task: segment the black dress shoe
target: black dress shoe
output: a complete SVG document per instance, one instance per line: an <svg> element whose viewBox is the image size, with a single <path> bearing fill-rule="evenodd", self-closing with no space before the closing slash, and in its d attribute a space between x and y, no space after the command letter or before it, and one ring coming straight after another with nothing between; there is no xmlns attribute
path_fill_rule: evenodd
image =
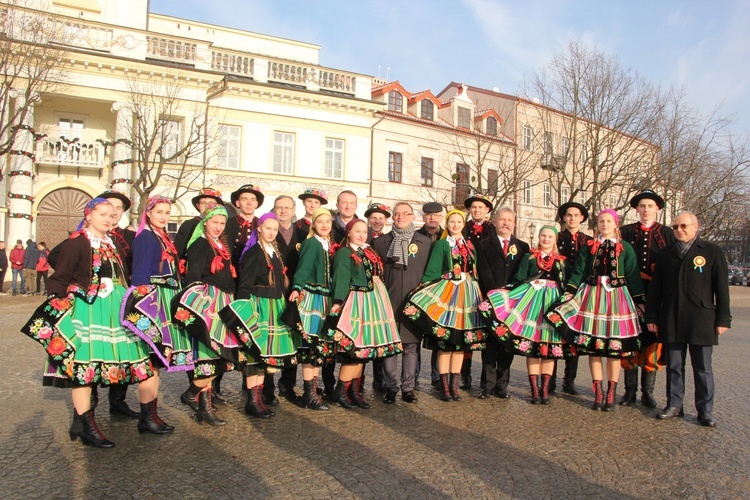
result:
<svg viewBox="0 0 750 500"><path fill-rule="evenodd" d="M402 400L407 403L415 403L417 402L417 398L414 393L413 391L407 391L402 394Z"/></svg>
<svg viewBox="0 0 750 500"><path fill-rule="evenodd" d="M491 391L482 390L482 391L478 397L480 399L490 399L492 395Z"/></svg>
<svg viewBox="0 0 750 500"><path fill-rule="evenodd" d="M501 399L508 399L510 398L510 394L505 390L498 390L494 391L495 395L497 395L495 396Z"/></svg>
<svg viewBox="0 0 750 500"><path fill-rule="evenodd" d="M391 404L395 403L396 399L396 392L391 390L386 390L386 393L382 401L386 404Z"/></svg>
<svg viewBox="0 0 750 500"><path fill-rule="evenodd" d="M657 414L656 419L670 419L676 417L684 417L684 412L682 408L679 408L671 406L664 409L664 410Z"/></svg>
<svg viewBox="0 0 750 500"><path fill-rule="evenodd" d="M271 394L264 394L262 397L265 404L270 406L274 406L279 405L279 401L277 397L275 395Z"/></svg>
<svg viewBox="0 0 750 500"><path fill-rule="evenodd" d="M699 414L698 419L702 426L711 427L716 427L717 422L710 412L705 412L707 413Z"/></svg>
<svg viewBox="0 0 750 500"><path fill-rule="evenodd" d="M228 399L221 393L214 390L212 390L212 402L218 403L224 405L228 404Z"/></svg>
<svg viewBox="0 0 750 500"><path fill-rule="evenodd" d="M574 383L572 383L564 382L562 388L562 392L571 395L578 395L580 394L576 387Z"/></svg>
<svg viewBox="0 0 750 500"><path fill-rule="evenodd" d="M110 400L110 414L116 415L120 415L131 418L140 418L140 413L135 411L130 408L125 401L119 400Z"/></svg>
<svg viewBox="0 0 750 500"><path fill-rule="evenodd" d="M283 397L290 402L296 404L300 401L300 396L295 392L293 388L288 388L281 384L278 384L278 391L279 395Z"/></svg>
<svg viewBox="0 0 750 500"><path fill-rule="evenodd" d="M464 375L462 374L461 376L459 388L462 389L467 390L471 389L472 382L472 378L471 375Z"/></svg>

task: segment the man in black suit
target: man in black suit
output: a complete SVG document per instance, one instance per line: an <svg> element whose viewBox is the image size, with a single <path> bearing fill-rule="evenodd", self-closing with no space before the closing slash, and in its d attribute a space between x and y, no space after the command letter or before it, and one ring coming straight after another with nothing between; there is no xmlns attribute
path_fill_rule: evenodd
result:
<svg viewBox="0 0 750 500"><path fill-rule="evenodd" d="M477 270L480 288L484 294L494 289L505 288L512 282L523 256L529 252L529 245L515 237L513 233L515 226L515 212L508 207L501 207L496 212L493 220L496 235L480 241L477 247ZM482 354L483 367L481 384L482 388L480 399L487 399L493 394L502 399L506 399L510 397L507 390L509 382L510 370L513 359L513 354L503 347L494 336L490 335L487 339L487 345Z"/></svg>
<svg viewBox="0 0 750 500"><path fill-rule="evenodd" d="M716 421L712 415L714 395L714 382L711 361L713 346L718 345L718 337L731 327L731 321L727 262L721 249L697 236L699 224L695 214L684 212L675 217L672 226L677 241L666 247L657 257L652 280L648 290L646 318L648 330L658 336L658 341L663 344L667 359L667 404L664 410L656 415L660 419L668 419L683 415L685 353L689 350L695 381L695 401L699 422L704 426L715 427Z"/></svg>
<svg viewBox="0 0 750 500"><path fill-rule="evenodd" d="M298 231L292 221L295 211L296 201L289 195L280 195L275 199L273 211L279 221L279 231L276 238L276 243L287 271L286 274L291 284L297 266L298 258L298 250L300 243ZM293 364L282 369L278 384L279 395L294 403L299 399L299 395L294 391L297 377L297 364ZM266 373L264 381L264 398L273 401L274 374Z"/></svg>
<svg viewBox="0 0 750 500"><path fill-rule="evenodd" d="M384 263L384 281L390 298L403 346L401 381L402 400L408 403L418 402L414 392L419 349L423 334L415 324L404 315L403 311L408 294L416 288L422 280L427 264L431 248L430 238L417 232L413 223L415 215L411 206L405 202L398 202L393 209L393 227L390 232L374 240L373 247ZM386 386L386 393L383 401L387 404L394 404L398 390L397 357L392 356L385 359L383 363Z"/></svg>

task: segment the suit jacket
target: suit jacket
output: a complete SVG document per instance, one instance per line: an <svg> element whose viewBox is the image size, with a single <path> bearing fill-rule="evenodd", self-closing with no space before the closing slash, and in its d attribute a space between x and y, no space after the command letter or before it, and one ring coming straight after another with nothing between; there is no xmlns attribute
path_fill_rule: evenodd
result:
<svg viewBox="0 0 750 500"><path fill-rule="evenodd" d="M491 290L505 287L511 284L525 254L529 253L530 249L527 243L516 238L515 235L511 235L509 243L509 251L507 257L503 252L499 237L494 235L489 238L481 240L477 246L477 270L480 288L485 295ZM514 256L510 250L515 245L516 252Z"/></svg>
<svg viewBox="0 0 750 500"><path fill-rule="evenodd" d="M294 273L298 264L299 250L298 248L304 240L300 240L294 224L292 224L292 236L288 245L281 233L277 233L276 242L278 247L283 261L287 269L286 275L289 277L290 283L293 279Z"/></svg>
<svg viewBox="0 0 750 500"><path fill-rule="evenodd" d="M694 242L683 259L680 255L675 242L658 254L651 284L649 288L646 315L646 322L658 325L658 341L664 343L685 343L699 345L718 345L718 336L715 332L716 327L731 327L731 320L727 262L721 248L698 237Z"/></svg>
<svg viewBox="0 0 750 500"><path fill-rule="evenodd" d="M373 245L374 250L378 253L384 264L384 281L393 307L395 318L401 338L404 343L417 343L421 341L423 333L414 322L407 318L403 313L407 297L422 281L429 258L432 243L430 238L418 232L413 233L410 245L416 245L416 252L411 252L412 256L408 256L408 265L404 267L387 258L388 250L394 238L392 231L374 240Z"/></svg>

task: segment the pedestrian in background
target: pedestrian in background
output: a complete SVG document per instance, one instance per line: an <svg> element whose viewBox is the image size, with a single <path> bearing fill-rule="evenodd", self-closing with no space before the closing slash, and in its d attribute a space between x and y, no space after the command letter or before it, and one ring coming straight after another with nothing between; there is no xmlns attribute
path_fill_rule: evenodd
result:
<svg viewBox="0 0 750 500"><path fill-rule="evenodd" d="M50 266L48 261L49 251L46 247L46 243L41 241L38 245L39 256L36 265L36 294L38 295L42 293L41 281L44 281L44 288L45 294L47 289L47 279Z"/></svg>
<svg viewBox="0 0 750 500"><path fill-rule="evenodd" d="M12 275L12 282L11 284L13 296L18 295L18 293L25 294L26 290L23 271L24 263L25 251L22 240L18 239L14 248L11 251L9 256L11 265ZM20 277L20 287L17 286L17 282Z"/></svg>
<svg viewBox="0 0 750 500"><path fill-rule="evenodd" d="M36 244L32 239L28 239L23 263L23 271L24 281L26 285L26 294L30 295L34 294L38 291L35 286L36 280L36 266L39 256L39 251Z"/></svg>
<svg viewBox="0 0 750 500"><path fill-rule="evenodd" d="M4 292L4 281L8 266L8 257L6 251L6 245L4 241L0 241L0 295L6 295L6 292Z"/></svg>

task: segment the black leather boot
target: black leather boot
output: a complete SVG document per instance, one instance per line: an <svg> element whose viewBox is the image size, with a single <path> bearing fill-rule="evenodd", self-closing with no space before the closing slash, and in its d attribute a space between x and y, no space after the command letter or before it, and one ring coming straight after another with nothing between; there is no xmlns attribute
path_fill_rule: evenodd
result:
<svg viewBox="0 0 750 500"><path fill-rule="evenodd" d="M612 381L608 381L608 386L605 403L602 409L604 411L613 411L616 407L616 394L617 382Z"/></svg>
<svg viewBox="0 0 750 500"><path fill-rule="evenodd" d="M441 392L440 399L444 401L448 402L453 400L451 393L451 387L450 383L449 378L452 378L452 375L446 374L440 374L440 383L439 388Z"/></svg>
<svg viewBox="0 0 750 500"><path fill-rule="evenodd" d="M329 410L329 406L323 401L317 390L317 377L313 377L313 379L309 381L304 381L304 393L301 400L302 406L309 409L318 410Z"/></svg>
<svg viewBox="0 0 750 500"><path fill-rule="evenodd" d="M256 418L270 418L271 414L265 411L262 405L262 398L260 386L256 386L248 390L248 398L244 409L246 414Z"/></svg>
<svg viewBox="0 0 750 500"><path fill-rule="evenodd" d="M215 404L220 404L224 405L228 403L228 401L223 395L221 391L221 384L223 373L221 373L214 378L211 385L212 389L212 402Z"/></svg>
<svg viewBox="0 0 750 500"><path fill-rule="evenodd" d="M222 426L226 424L226 422L222 420L215 414L212 399L212 392L210 386L198 394L198 409L195 414L196 418L199 423L206 422L213 426Z"/></svg>
<svg viewBox="0 0 750 500"><path fill-rule="evenodd" d="M656 371L648 372L644 369L642 369L641 380L641 403L648 408L657 408L657 402L653 396L653 392L656 379Z"/></svg>
<svg viewBox="0 0 750 500"><path fill-rule="evenodd" d="M348 393L349 398L354 404L360 408L365 409L369 409L370 405L364 399L361 392L364 381L364 376L359 378L354 378L351 382Z"/></svg>
<svg viewBox="0 0 750 500"><path fill-rule="evenodd" d="M340 406L344 408L349 409L357 408L357 406L350 400L348 395L350 386L351 386L351 381L345 382L339 379L331 397L331 401L338 402Z"/></svg>
<svg viewBox="0 0 750 500"><path fill-rule="evenodd" d="M188 406L194 411L199 411L199 395L201 392L202 388L197 386L192 382L189 387L180 397L180 401L184 404Z"/></svg>
<svg viewBox="0 0 750 500"><path fill-rule="evenodd" d="M540 403L543 405L550 405L550 395L551 393L550 388L552 376L548 374L542 374L541 377L542 382L541 386L540 397Z"/></svg>
<svg viewBox="0 0 750 500"><path fill-rule="evenodd" d="M128 386L123 384L114 384L109 387L108 397L110 406L110 414L122 415L131 418L139 418L140 414L134 410L130 409L125 400Z"/></svg>
<svg viewBox="0 0 750 500"><path fill-rule="evenodd" d="M71 426L70 437L73 441L80 437L82 442L86 445L101 448L111 448L116 445L107 439L99 429L95 420L93 410L89 410L78 416L74 409L74 422L76 418L80 422Z"/></svg>
<svg viewBox="0 0 750 500"><path fill-rule="evenodd" d="M528 375L529 380L531 393L531 399L529 400L530 404L540 404L540 399L538 385L538 375Z"/></svg>
<svg viewBox="0 0 750 500"><path fill-rule="evenodd" d="M459 384L461 377L461 373L450 373L450 393L453 401L461 401L462 399L459 393Z"/></svg>
<svg viewBox="0 0 750 500"><path fill-rule="evenodd" d="M261 408L263 410L269 414L269 416L275 416L276 412L272 409L271 409L269 405L275 405L279 403L278 399L273 395L273 389L271 389L271 394L275 402L270 402L266 397L268 392L265 388L263 383L256 387L258 387L259 398L257 402Z"/></svg>
<svg viewBox="0 0 750 500"><path fill-rule="evenodd" d="M625 378L625 392L619 403L621 405L626 405L631 407L636 406L638 383L638 368L630 369L624 370Z"/></svg>
<svg viewBox="0 0 750 500"><path fill-rule="evenodd" d="M99 400L98 391L98 386L96 385L92 385L91 388L90 403L90 407L92 411L95 410L98 405Z"/></svg>
<svg viewBox="0 0 750 500"><path fill-rule="evenodd" d="M170 433L174 430L174 426L169 425L158 416L157 407L157 402L158 398L156 398L147 404L140 403L140 408L141 410L138 425L138 429L139 433L143 433L147 432L155 434L166 434Z"/></svg>
<svg viewBox="0 0 750 500"><path fill-rule="evenodd" d="M602 380L594 380L592 384L592 389L594 393L595 399L591 409L594 410L601 410L602 408L604 396L603 395Z"/></svg>

